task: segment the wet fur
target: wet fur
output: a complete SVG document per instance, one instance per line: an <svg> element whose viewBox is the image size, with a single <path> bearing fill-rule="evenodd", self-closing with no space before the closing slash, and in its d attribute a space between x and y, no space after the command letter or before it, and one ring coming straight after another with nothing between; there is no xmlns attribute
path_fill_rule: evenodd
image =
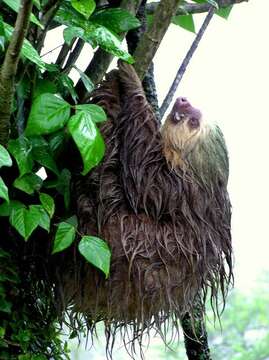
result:
<svg viewBox="0 0 269 360"><path fill-rule="evenodd" d="M103 162L85 177L81 177L76 185L77 209L81 233L99 236L107 241L112 251L112 258L110 276L106 281L103 274L87 263L83 263L76 272L70 265L64 276L64 296L75 312L82 312L93 330L97 321L104 320L108 339L108 346L112 347L116 330L120 327L124 341L134 345L136 339L140 346L144 334L149 334L149 329L154 328L165 338L168 324L177 332L178 321L186 311L193 313L194 299L199 298L203 303L208 290L211 294L212 303L217 302L219 295L224 299L232 277L230 219L230 203L226 188L228 177L228 159L223 136L218 128L205 125L189 138L188 130L175 129L168 118L161 131L147 101L140 82L131 65L121 64L119 71L113 71L89 100L101 106L107 111L108 121L100 128L106 142L106 153Z"/></svg>

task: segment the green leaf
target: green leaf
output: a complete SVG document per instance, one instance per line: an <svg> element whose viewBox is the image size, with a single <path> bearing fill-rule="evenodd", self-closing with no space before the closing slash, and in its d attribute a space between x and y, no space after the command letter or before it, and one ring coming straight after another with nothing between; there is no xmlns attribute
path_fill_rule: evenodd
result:
<svg viewBox="0 0 269 360"><path fill-rule="evenodd" d="M8 167L12 166L12 160L8 152L5 147L3 147L0 143L0 169L2 166L6 166Z"/></svg>
<svg viewBox="0 0 269 360"><path fill-rule="evenodd" d="M69 118L70 114L70 105L64 100L60 97L49 93L45 93L34 99L30 112L26 127L25 134L29 136L47 134L51 133L60 129L63 127Z"/></svg>
<svg viewBox="0 0 269 360"><path fill-rule="evenodd" d="M58 179L56 186L57 191L61 194L63 195L66 209L68 209L70 204L70 188L71 174L69 170L67 169L63 169Z"/></svg>
<svg viewBox="0 0 269 360"><path fill-rule="evenodd" d="M66 221L59 223L55 236L52 254L62 251L70 246L73 242L75 238L76 232L76 226L75 226L66 220Z"/></svg>
<svg viewBox="0 0 269 360"><path fill-rule="evenodd" d="M78 97L76 93L74 83L73 81L67 74L63 73L61 75L60 73L59 79L61 83L68 91L72 97L75 103L77 103L77 99Z"/></svg>
<svg viewBox="0 0 269 360"><path fill-rule="evenodd" d="M110 30L116 33L120 33L129 31L129 30L137 28L141 25L140 21L133 15L127 11L123 9L119 8L111 8L109 9L101 10L97 12L91 17L91 21L97 24L104 26Z"/></svg>
<svg viewBox="0 0 269 360"><path fill-rule="evenodd" d="M7 313L11 313L12 307L12 303L9 302L4 299L5 298L0 298L0 311L3 312Z"/></svg>
<svg viewBox="0 0 269 360"><path fill-rule="evenodd" d="M50 93L54 94L57 92L57 88L55 84L55 83L45 79L40 79L36 81L33 97L35 98L45 93Z"/></svg>
<svg viewBox="0 0 269 360"><path fill-rule="evenodd" d="M25 205L19 201L15 200L10 200L10 201L8 204L7 202L1 205L0 206L0 216L10 216L12 210L17 209L25 208Z"/></svg>
<svg viewBox="0 0 269 360"><path fill-rule="evenodd" d="M230 5L230 6L223 8L218 9L216 12L217 15L225 19L229 19L228 18L233 7L233 5Z"/></svg>
<svg viewBox="0 0 269 360"><path fill-rule="evenodd" d="M127 62L132 64L134 61L133 57L125 50L118 37L105 27L101 25L91 24L91 26L88 26L88 29L85 29L85 34L83 39L88 42L98 44L102 48L108 52L118 57Z"/></svg>
<svg viewBox="0 0 269 360"><path fill-rule="evenodd" d="M27 241L34 230L38 227L40 220L40 214L36 211L30 208L29 210L25 208L19 208L15 209L12 209L9 220L11 225L15 228L24 239L26 241Z"/></svg>
<svg viewBox="0 0 269 360"><path fill-rule="evenodd" d="M132 64L134 61L132 57L124 48L119 39L115 34L105 27L101 25L88 21L82 16L78 14L66 3L62 4L56 15L55 20L64 25L71 27L76 27L84 29L84 35L80 37L85 41L89 43L94 47L98 45L105 50L122 59Z"/></svg>
<svg viewBox="0 0 269 360"><path fill-rule="evenodd" d="M30 205L29 207L29 211L30 211L33 217L38 216L39 220L38 225L48 232L49 232L50 226L50 218L48 214L44 208L40 205Z"/></svg>
<svg viewBox="0 0 269 360"><path fill-rule="evenodd" d="M174 24L179 26L191 32L195 33L195 27L192 15L181 15L177 16L174 16L172 20L172 21Z"/></svg>
<svg viewBox="0 0 269 360"><path fill-rule="evenodd" d="M73 64L73 68L75 68L78 72L80 75L80 77L87 91L89 92L93 91L94 87L95 87L93 83L87 75L74 65Z"/></svg>
<svg viewBox="0 0 269 360"><path fill-rule="evenodd" d="M0 51L4 51L5 49L5 45L6 37L4 25L3 19L1 15L0 16Z"/></svg>
<svg viewBox="0 0 269 360"><path fill-rule="evenodd" d="M2 178L0 176L0 198L4 199L5 201L9 202L8 188L7 187L4 182Z"/></svg>
<svg viewBox="0 0 269 360"><path fill-rule="evenodd" d="M40 69L41 70L46 70L50 71L50 69L49 64L46 64L42 59L36 50L27 39L24 39L22 48L21 52L22 56L26 58L37 65ZM14 28L8 24L4 22L5 31L8 41L11 37L14 30Z"/></svg>
<svg viewBox="0 0 269 360"><path fill-rule="evenodd" d="M96 6L96 5L94 0L71 0L71 4L75 10L76 10L81 14L82 14L87 20L94 11Z"/></svg>
<svg viewBox="0 0 269 360"><path fill-rule="evenodd" d="M43 182L41 178L37 175L33 173L28 173L18 178L14 181L13 186L18 189L25 192L30 195L31 193L32 195L35 191L39 191L42 186Z"/></svg>
<svg viewBox="0 0 269 360"><path fill-rule="evenodd" d="M43 207L47 212L51 219L53 217L55 210L55 206L54 199L49 195L45 193L40 193L39 198L41 203Z"/></svg>
<svg viewBox="0 0 269 360"><path fill-rule="evenodd" d="M65 140L66 135L65 134L63 130L61 130L57 132L51 134L48 141L49 141L49 146L53 154L56 153L63 147Z"/></svg>
<svg viewBox="0 0 269 360"><path fill-rule="evenodd" d="M65 41L70 46L73 39L74 38L78 38L76 37L82 38L84 34L84 30L80 27L71 26L66 28L65 28L63 32L63 36Z"/></svg>
<svg viewBox="0 0 269 360"><path fill-rule="evenodd" d="M15 159L19 168L20 176L22 176L27 173L31 172L31 171L33 167L33 159L31 153L32 148L30 143L28 139L24 137L19 137L19 138L12 140L9 141L8 145L8 149L9 151Z"/></svg>
<svg viewBox="0 0 269 360"><path fill-rule="evenodd" d="M96 126L89 112L85 111L81 111L71 117L67 125L70 133L78 148L82 157L84 167L82 173L84 176L88 173L90 169L97 165L101 160L104 154L105 150L105 145L98 128Z"/></svg>
<svg viewBox="0 0 269 360"><path fill-rule="evenodd" d="M88 112L95 123L98 123L106 121L107 117L105 112L102 107L99 106L94 104L82 104L80 105L76 105L75 107L77 111L77 112L82 111Z"/></svg>
<svg viewBox="0 0 269 360"><path fill-rule="evenodd" d="M8 6L14 11L17 13L18 13L20 6L21 3L20 0L3 0L4 3ZM44 28L42 24L40 22L33 13L32 15L31 13L30 17L30 21L42 28Z"/></svg>
<svg viewBox="0 0 269 360"><path fill-rule="evenodd" d="M32 147L32 155L33 159L41 165L55 173L57 175L59 175L59 171L56 163L54 159L53 154L50 147L48 143L43 137L39 136L35 137L28 138L31 143Z"/></svg>
<svg viewBox="0 0 269 360"><path fill-rule="evenodd" d="M89 262L96 267L104 272L106 278L108 278L110 266L111 253L107 243L101 239L97 237L91 236L83 236L78 246L79 251L85 258Z"/></svg>

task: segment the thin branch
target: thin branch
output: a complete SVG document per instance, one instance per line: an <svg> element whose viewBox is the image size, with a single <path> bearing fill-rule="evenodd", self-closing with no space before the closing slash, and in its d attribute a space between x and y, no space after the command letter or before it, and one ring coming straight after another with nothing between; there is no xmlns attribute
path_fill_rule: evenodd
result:
<svg viewBox="0 0 269 360"><path fill-rule="evenodd" d="M84 40L83 40L79 38L72 52L70 52L64 68L63 70L67 73L69 73L72 67L76 62L83 48L85 43Z"/></svg>
<svg viewBox="0 0 269 360"><path fill-rule="evenodd" d="M215 7L211 5L211 6L205 19L191 46L179 68L174 80L161 106L160 110L160 114L161 118L163 117L172 100L174 95L181 80L191 59L201 40L207 27L209 24L213 16L215 11Z"/></svg>
<svg viewBox="0 0 269 360"><path fill-rule="evenodd" d="M2 64L0 75L0 143L6 145L9 136L10 122L10 118L12 106L12 102L14 97L14 82L17 71L22 45L28 29L30 16L33 4L32 0L22 0L17 17L14 30Z"/></svg>
<svg viewBox="0 0 269 360"><path fill-rule="evenodd" d="M152 25L150 27L143 35L136 49L134 54L135 62L134 66L140 79L143 79L146 72L168 28L171 22L172 18L175 14L181 0L161 0L154 14Z"/></svg>
<svg viewBox="0 0 269 360"><path fill-rule="evenodd" d="M203 4L197 3L198 4L190 3L186 3L181 5L180 5L177 10L176 15L196 14L208 12L211 6L210 3L201 3ZM250 1L248 0L217 0L220 9L222 9L232 5L240 3ZM147 14L150 15L154 14L159 4L159 2L153 2L148 4L147 5Z"/></svg>

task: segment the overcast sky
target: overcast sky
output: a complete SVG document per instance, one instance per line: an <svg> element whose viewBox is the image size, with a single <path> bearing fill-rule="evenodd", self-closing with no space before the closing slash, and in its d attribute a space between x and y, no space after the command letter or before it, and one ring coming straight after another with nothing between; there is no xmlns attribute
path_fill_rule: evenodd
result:
<svg viewBox="0 0 269 360"><path fill-rule="evenodd" d="M269 53L268 49L269 29L268 21L269 7L269 0L253 0L234 7L227 21L215 16L209 26L189 66L179 87L177 94L187 96L193 103L201 109L205 117L219 123L224 133L229 150L230 158L230 177L229 186L233 207L233 239L235 250L236 276L236 286L246 290L255 285L255 280L263 268L269 269L268 253L269 249L269 159L269 116L268 112L269 98ZM155 64L158 90L161 100L165 95L181 62L193 39L194 35L172 25L162 44L155 59ZM198 19L197 28L204 16L195 17Z"/></svg>

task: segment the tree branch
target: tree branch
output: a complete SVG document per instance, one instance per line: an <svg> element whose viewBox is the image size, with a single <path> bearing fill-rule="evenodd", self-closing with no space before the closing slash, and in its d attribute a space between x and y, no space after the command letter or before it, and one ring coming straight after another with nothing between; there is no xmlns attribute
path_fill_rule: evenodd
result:
<svg viewBox="0 0 269 360"><path fill-rule="evenodd" d="M150 27L143 35L136 49L134 54L135 62L134 66L139 77L143 79L146 72L160 44L160 43L168 28L172 18L175 14L179 4L181 0L161 0L154 14L152 25Z"/></svg>
<svg viewBox="0 0 269 360"><path fill-rule="evenodd" d="M8 47L5 56L1 69L0 76L0 144L6 145L8 141L10 125L10 118L12 107L12 103L14 96L14 82L17 71L18 63L20 58L20 54L24 39L27 33L32 6L33 5L32 0L22 0L16 21L14 30Z"/></svg>
<svg viewBox="0 0 269 360"><path fill-rule="evenodd" d="M191 59L201 40L207 27L209 24L213 16L215 11L215 7L211 5L207 15L203 23L192 44L183 61L178 70L174 80L161 106L160 110L160 114L161 118L163 117L172 100L174 95L181 80Z"/></svg>
<svg viewBox="0 0 269 360"><path fill-rule="evenodd" d="M190 4L186 3L179 6L176 12L176 15L182 15L191 14L204 13L209 11L210 7L210 3L194 4ZM217 0L220 9L236 4L249 1L250 0ZM147 4L147 14L150 15L154 14L159 4L159 2L155 2Z"/></svg>

